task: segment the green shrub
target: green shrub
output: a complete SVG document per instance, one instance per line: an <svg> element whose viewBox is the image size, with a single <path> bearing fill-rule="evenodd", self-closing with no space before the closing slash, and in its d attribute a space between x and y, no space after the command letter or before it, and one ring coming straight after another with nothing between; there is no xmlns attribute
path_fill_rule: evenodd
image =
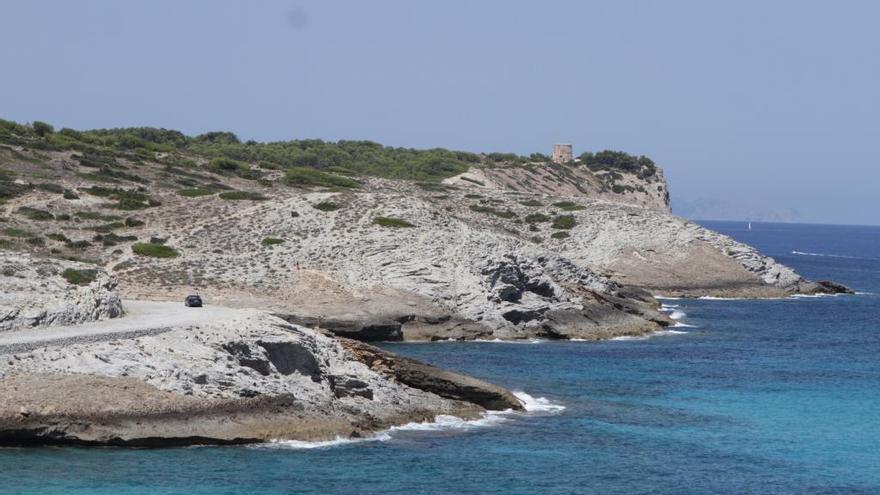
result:
<svg viewBox="0 0 880 495"><path fill-rule="evenodd" d="M179 253L174 249L168 246L160 244L144 243L136 243L132 245L132 252L137 255L160 258L173 258L179 256Z"/></svg>
<svg viewBox="0 0 880 495"><path fill-rule="evenodd" d="M54 133L54 127L47 123L39 121L34 121L31 126L35 134L42 137L49 135Z"/></svg>
<svg viewBox="0 0 880 495"><path fill-rule="evenodd" d="M553 203L553 206L557 207L565 211L576 211L583 210L586 208L583 206L570 201L562 201L560 202Z"/></svg>
<svg viewBox="0 0 880 495"><path fill-rule="evenodd" d="M11 227L5 228L2 231L3 234L9 237L25 238L34 236L34 234L28 231L18 228Z"/></svg>
<svg viewBox="0 0 880 495"><path fill-rule="evenodd" d="M68 283L83 286L88 285L96 279L97 275L97 270L93 269L79 269L67 268L62 272L62 276Z"/></svg>
<svg viewBox="0 0 880 495"><path fill-rule="evenodd" d="M218 173L226 174L230 173L247 179L258 179L262 176L261 172L252 169L247 163L229 158L223 157L219 157L211 160L208 165L210 169Z"/></svg>
<svg viewBox="0 0 880 495"><path fill-rule="evenodd" d="M78 195L75 191L69 189L65 189L63 192L63 198L69 200L75 200L80 199Z"/></svg>
<svg viewBox="0 0 880 495"><path fill-rule="evenodd" d="M232 159L223 157L219 157L211 160L208 165L209 168L216 171L227 172L234 172L240 170L245 170L250 168L246 163Z"/></svg>
<svg viewBox="0 0 880 495"><path fill-rule="evenodd" d="M271 246L283 243L284 241L283 239L270 237L265 237L267 238L262 239L261 244L264 246Z"/></svg>
<svg viewBox="0 0 880 495"><path fill-rule="evenodd" d="M177 191L178 194L185 197L198 197L216 194L217 191L206 189L194 188L189 189L182 189Z"/></svg>
<svg viewBox="0 0 880 495"><path fill-rule="evenodd" d="M141 190L132 190L117 188L110 188L99 186L95 186L83 189L86 193L101 197L106 197L118 201L110 206L118 209L129 210L146 209L144 208L159 206L161 203L151 198Z"/></svg>
<svg viewBox="0 0 880 495"><path fill-rule="evenodd" d="M397 218L385 217L376 217L373 221L374 224L385 227L396 228L408 228L415 227L415 225L409 222L402 219Z"/></svg>
<svg viewBox="0 0 880 495"><path fill-rule="evenodd" d="M530 224L546 222L550 221L550 217L546 215L539 213L533 213L524 217L525 222Z"/></svg>
<svg viewBox="0 0 880 495"><path fill-rule="evenodd" d="M261 201L269 199L264 195L260 193L247 191L229 191L218 194L220 198L226 200L244 200Z"/></svg>
<svg viewBox="0 0 880 495"><path fill-rule="evenodd" d="M465 196L463 197L470 199L479 199L484 197L483 195L477 194L465 194Z"/></svg>
<svg viewBox="0 0 880 495"><path fill-rule="evenodd" d="M16 174L12 171L4 169L0 169L0 201L22 195L28 191L29 187L25 185L16 183L15 180Z"/></svg>
<svg viewBox="0 0 880 495"><path fill-rule="evenodd" d="M307 187L349 188L357 188L361 186L361 183L349 178L336 175L305 167L294 167L287 171L284 178L285 183L292 186Z"/></svg>
<svg viewBox="0 0 880 495"><path fill-rule="evenodd" d="M108 233L113 231L117 229L124 228L125 224L122 222L114 222L110 223L96 226L90 228L90 230L101 233Z"/></svg>
<svg viewBox="0 0 880 495"><path fill-rule="evenodd" d="M552 228L557 229L562 229L566 230L574 228L576 226L576 222L575 218L571 215L563 215L555 217L552 224Z"/></svg>
<svg viewBox="0 0 880 495"><path fill-rule="evenodd" d="M34 187L39 190L57 194L63 194L65 190L63 187L57 184L49 183L37 183Z"/></svg>
<svg viewBox="0 0 880 495"><path fill-rule="evenodd" d="M64 234L60 233L51 233L46 235L46 237L52 240L62 242L68 242L70 241Z"/></svg>
<svg viewBox="0 0 880 495"><path fill-rule="evenodd" d="M114 246L121 242L128 242L137 240L137 236L120 236L112 232L107 234L102 234L96 235L93 239L93 241L100 242L105 246Z"/></svg>
<svg viewBox="0 0 880 495"><path fill-rule="evenodd" d="M581 154L579 158L581 163L594 171L603 170L620 171L634 173L643 179L656 175L657 168L653 161L645 156L638 156L630 155L624 152L606 150L594 154L589 152Z"/></svg>
<svg viewBox="0 0 880 495"><path fill-rule="evenodd" d="M37 236L33 237L31 237L27 239L26 240L27 243L34 246L44 246L45 244L45 239L41 237Z"/></svg>
<svg viewBox="0 0 880 495"><path fill-rule="evenodd" d="M564 231L559 231L561 232L556 232L551 235L552 238L557 239L561 239L568 238L570 237L569 233Z"/></svg>
<svg viewBox="0 0 880 495"><path fill-rule="evenodd" d="M25 206L23 206L18 208L17 212L32 220L43 221L53 220L55 219L54 215L47 211Z"/></svg>
<svg viewBox="0 0 880 495"><path fill-rule="evenodd" d="M85 240L69 240L64 244L71 249L82 250L86 249L92 245L89 241Z"/></svg>
<svg viewBox="0 0 880 495"><path fill-rule="evenodd" d="M521 201L520 204L525 206L532 207L540 207L544 204L539 201L532 199L529 200Z"/></svg>
<svg viewBox="0 0 880 495"><path fill-rule="evenodd" d="M470 205L470 210L477 212L489 214L497 216L501 218L510 219L516 217L516 213L512 211L508 210L501 211L491 207L480 205Z"/></svg>
<svg viewBox="0 0 880 495"><path fill-rule="evenodd" d="M326 202L322 202L312 205L312 207L321 211L328 211L326 212L338 210L341 206L338 204L333 202L329 202L325 201Z"/></svg>

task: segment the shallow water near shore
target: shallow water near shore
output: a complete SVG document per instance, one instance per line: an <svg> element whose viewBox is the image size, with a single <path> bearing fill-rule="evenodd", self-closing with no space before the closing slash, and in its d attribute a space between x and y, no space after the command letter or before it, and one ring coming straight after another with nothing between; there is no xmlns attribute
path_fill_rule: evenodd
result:
<svg viewBox="0 0 880 495"><path fill-rule="evenodd" d="M373 493L796 493L880 493L880 295L880 228L754 223L751 232L739 223L704 222L708 226L751 244L812 279L832 279L857 289L860 295L759 301L706 299L663 301L687 325L651 338L598 342L544 342L533 345L443 342L428 345L388 344L385 348L451 369L469 373L544 400L545 409L526 414L496 415L476 423L444 419L433 425L411 425L381 434L373 442L330 442L319 446L282 443L258 447L212 447L148 450L53 448L41 449L0 449L0 493L92 494Z"/></svg>

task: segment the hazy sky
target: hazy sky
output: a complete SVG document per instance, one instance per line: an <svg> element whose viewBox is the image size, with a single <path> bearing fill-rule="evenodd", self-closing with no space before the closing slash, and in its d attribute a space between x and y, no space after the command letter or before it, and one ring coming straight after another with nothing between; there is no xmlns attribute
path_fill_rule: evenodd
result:
<svg viewBox="0 0 880 495"><path fill-rule="evenodd" d="M548 153L553 142L573 142L576 152L609 148L649 155L665 169L674 196L688 199L717 198L769 209L795 208L807 221L880 224L880 94L880 2L874 1L449 1L17 1L0 2L0 117L20 121L45 120L59 127L163 126L194 134L210 130L231 130L244 139L273 140L294 138L369 139L396 146Z"/></svg>

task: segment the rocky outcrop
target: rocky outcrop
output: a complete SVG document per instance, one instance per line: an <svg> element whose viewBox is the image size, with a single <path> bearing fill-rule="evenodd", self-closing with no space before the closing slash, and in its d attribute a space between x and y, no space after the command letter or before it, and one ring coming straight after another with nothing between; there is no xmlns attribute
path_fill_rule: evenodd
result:
<svg viewBox="0 0 880 495"><path fill-rule="evenodd" d="M148 446L267 441L274 439L325 440L340 436L360 436L401 423L429 420L440 413L474 418L485 409L519 409L519 401L506 390L469 377L452 373L367 346L355 347L350 340L339 340L258 311L239 310L239 317L129 338L118 335L107 341L78 344L48 343L35 350L6 355L0 361L0 444L55 443ZM365 354L374 352L377 357L365 365Z"/></svg>
<svg viewBox="0 0 880 495"><path fill-rule="evenodd" d="M356 360L367 365L373 370L409 386L435 394L445 398L474 403L491 410L523 410L523 405L512 393L502 388L474 378L437 368L415 360L398 356L384 350L351 339L341 339L341 343L353 355Z"/></svg>
<svg viewBox="0 0 880 495"><path fill-rule="evenodd" d="M117 281L101 269L81 263L66 261L35 258L26 253L0 252L0 279L3 289L0 299L0 332L22 327L33 327L75 324L121 316L124 312L117 290ZM75 285L61 276L67 270L80 270L89 274L95 279L83 285Z"/></svg>

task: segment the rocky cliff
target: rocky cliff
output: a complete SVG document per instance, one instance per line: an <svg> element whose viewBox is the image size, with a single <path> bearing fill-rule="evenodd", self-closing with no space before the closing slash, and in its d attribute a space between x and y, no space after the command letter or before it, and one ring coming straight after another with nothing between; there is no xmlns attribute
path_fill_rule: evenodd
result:
<svg viewBox="0 0 880 495"><path fill-rule="evenodd" d="M0 332L19 327L34 327L83 323L104 318L114 318L123 315L123 307L116 290L116 281L104 272L86 264L54 259L37 259L28 254L0 251L0 283L3 289L0 295ZM76 278L78 284L69 282L64 275Z"/></svg>

